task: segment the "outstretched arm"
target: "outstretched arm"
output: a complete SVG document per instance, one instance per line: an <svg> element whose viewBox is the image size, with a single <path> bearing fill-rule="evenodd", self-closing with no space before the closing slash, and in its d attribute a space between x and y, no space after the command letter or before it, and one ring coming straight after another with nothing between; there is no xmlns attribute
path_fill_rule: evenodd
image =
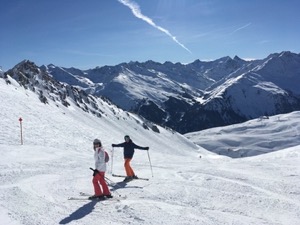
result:
<svg viewBox="0 0 300 225"><path fill-rule="evenodd" d="M123 143L117 144L112 144L112 147L124 147L125 143L124 141Z"/></svg>
<svg viewBox="0 0 300 225"><path fill-rule="evenodd" d="M134 147L134 148L144 150L149 150L149 147L142 147L137 145L133 143Z"/></svg>

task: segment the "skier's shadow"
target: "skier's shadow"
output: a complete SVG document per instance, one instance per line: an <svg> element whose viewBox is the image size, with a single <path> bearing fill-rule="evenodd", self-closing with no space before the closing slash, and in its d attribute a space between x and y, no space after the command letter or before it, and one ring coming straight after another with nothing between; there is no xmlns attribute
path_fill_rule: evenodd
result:
<svg viewBox="0 0 300 225"><path fill-rule="evenodd" d="M142 187L129 185L129 186L127 185L131 182L127 182L121 181L122 182L118 182L110 185L111 186L110 190L113 191L124 188L144 188Z"/></svg>
<svg viewBox="0 0 300 225"><path fill-rule="evenodd" d="M67 217L63 219L58 223L61 224L67 224L75 220L78 220L84 217L92 212L95 207L95 206L97 203L97 201L90 201L90 202L86 204L79 208Z"/></svg>

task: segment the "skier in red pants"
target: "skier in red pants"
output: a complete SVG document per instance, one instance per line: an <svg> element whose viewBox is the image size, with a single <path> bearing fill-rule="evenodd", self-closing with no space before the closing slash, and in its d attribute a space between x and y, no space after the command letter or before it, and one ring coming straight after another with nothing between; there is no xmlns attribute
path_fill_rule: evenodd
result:
<svg viewBox="0 0 300 225"><path fill-rule="evenodd" d="M92 181L94 188L94 195L89 197L89 199L100 198L98 199L108 198L112 198L112 196L107 185L105 181L105 174L106 168L105 155L105 151L102 146L101 142L99 139L95 139L93 143L94 150L95 168Z"/></svg>

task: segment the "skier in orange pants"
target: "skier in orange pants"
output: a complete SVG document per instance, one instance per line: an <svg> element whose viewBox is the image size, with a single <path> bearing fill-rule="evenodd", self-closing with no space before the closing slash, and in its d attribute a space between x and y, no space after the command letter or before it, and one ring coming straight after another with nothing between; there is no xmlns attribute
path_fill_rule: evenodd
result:
<svg viewBox="0 0 300 225"><path fill-rule="evenodd" d="M118 144L112 144L112 147L123 147L124 149L124 153L123 151L124 157L124 165L126 173L126 177L125 177L124 181L129 181L133 179L137 179L137 177L134 172L130 164L134 154L134 149L149 150L149 147L142 147L137 145L132 141L128 135L124 136L125 142Z"/></svg>

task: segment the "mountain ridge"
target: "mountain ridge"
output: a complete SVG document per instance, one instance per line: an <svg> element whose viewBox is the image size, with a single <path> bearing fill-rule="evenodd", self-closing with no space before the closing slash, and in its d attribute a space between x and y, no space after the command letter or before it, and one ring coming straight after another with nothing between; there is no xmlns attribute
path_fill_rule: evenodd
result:
<svg viewBox="0 0 300 225"><path fill-rule="evenodd" d="M232 59L228 56L212 61L204 61L196 60L189 64L174 63L168 62L160 63L149 60L143 63L137 62L122 63L115 66L106 66L85 70L70 68L58 67L52 64L39 67L56 80L75 87L95 96L103 96L124 110L132 111L157 124L169 127L181 133L193 132L217 126L223 126L242 122L262 116L269 116L289 112L300 109L300 92L298 86L300 82L300 55L287 51L271 54L265 59L246 61L236 56Z"/></svg>

